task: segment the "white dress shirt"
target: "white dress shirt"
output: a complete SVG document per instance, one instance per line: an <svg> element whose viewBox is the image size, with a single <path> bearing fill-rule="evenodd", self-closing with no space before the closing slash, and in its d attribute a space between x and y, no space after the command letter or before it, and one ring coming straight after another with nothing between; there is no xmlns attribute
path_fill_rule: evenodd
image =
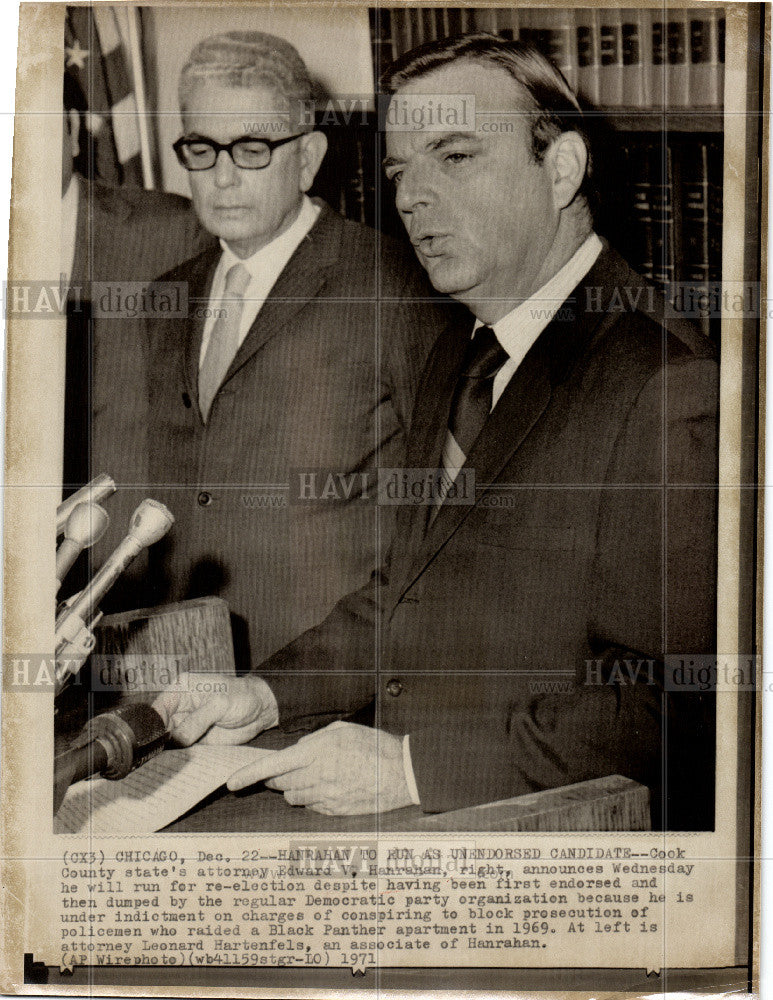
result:
<svg viewBox="0 0 773 1000"><path fill-rule="evenodd" d="M305 194L299 214L287 230L245 260L237 257L224 241L220 241L223 252L216 269L209 298L209 309L203 332L199 358L199 366L203 362L211 334L217 318L219 305L223 297L227 273L234 264L241 263L250 273L251 279L244 296L244 303L239 328L239 346L243 342L249 330L277 280L297 248L315 224L321 210Z"/></svg>
<svg viewBox="0 0 773 1000"><path fill-rule="evenodd" d="M602 244L596 233L591 233L572 257L546 284L492 326L497 339L508 355L508 359L494 378L492 398L492 411L517 369L534 343L564 305L568 297L590 270L602 250ZM467 459L449 431L443 448L442 463L451 480L455 479ZM421 804L410 755L409 734L403 739L403 761L407 785L414 804ZM477 319L472 333L485 324ZM571 302L566 308L574 308Z"/></svg>
<svg viewBox="0 0 773 1000"><path fill-rule="evenodd" d="M497 339L508 355L508 359L494 378L492 394L492 411L515 372L537 339L565 304L568 297L590 270L601 252L602 245L598 236L593 232L563 267L542 287L492 326ZM453 436L449 432L444 443L441 462L449 483L454 481L467 458ZM480 320L476 320L472 336L483 324ZM573 309L571 302L566 308Z"/></svg>

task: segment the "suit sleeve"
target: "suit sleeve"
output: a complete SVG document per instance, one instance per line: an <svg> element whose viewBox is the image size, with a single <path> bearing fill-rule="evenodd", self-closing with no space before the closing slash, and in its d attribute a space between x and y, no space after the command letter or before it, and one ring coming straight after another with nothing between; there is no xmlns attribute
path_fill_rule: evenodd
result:
<svg viewBox="0 0 773 1000"><path fill-rule="evenodd" d="M705 810L713 791L713 705L710 694L676 691L664 679L664 656L711 654L715 649L717 428L717 372L712 360L693 358L660 371L643 386L620 429L600 495L596 535L586 596L588 645L578 656L576 680L566 691L535 691L528 704L509 714L504 725L480 720L455 729L428 726L410 734L411 757L424 811L442 811L614 774L626 775L651 787L657 820L664 787L673 808L673 823L686 828L704 823L697 813L684 820L690 802L683 803L679 820L676 816L679 794L692 783L694 804ZM670 748L665 771L664 748Z"/></svg>
<svg viewBox="0 0 773 1000"><path fill-rule="evenodd" d="M382 591L386 584L388 571L387 566L374 574L368 584L340 600L325 620L264 661L258 671L270 686L277 700L281 728L289 732L314 730L329 722L365 708L374 698L377 685L377 632L379 625Z"/></svg>

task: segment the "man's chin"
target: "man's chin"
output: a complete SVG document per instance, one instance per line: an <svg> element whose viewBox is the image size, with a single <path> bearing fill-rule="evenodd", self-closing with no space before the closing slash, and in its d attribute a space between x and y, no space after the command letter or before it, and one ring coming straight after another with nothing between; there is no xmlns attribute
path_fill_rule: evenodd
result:
<svg viewBox="0 0 773 1000"><path fill-rule="evenodd" d="M457 298L464 295L467 290L475 283L471 281L470 275L455 261L446 257L422 258L421 262L427 272L429 279L433 286L438 292Z"/></svg>

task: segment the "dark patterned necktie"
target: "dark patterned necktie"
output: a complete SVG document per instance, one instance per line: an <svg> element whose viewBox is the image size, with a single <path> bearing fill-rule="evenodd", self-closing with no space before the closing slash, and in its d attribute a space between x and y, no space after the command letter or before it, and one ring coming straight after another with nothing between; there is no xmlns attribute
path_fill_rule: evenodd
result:
<svg viewBox="0 0 773 1000"><path fill-rule="evenodd" d="M462 452L467 456L491 412L493 397L493 382L497 373L507 361L509 356L499 343L492 328L483 325L475 333L466 353L454 394L450 413L449 430Z"/></svg>

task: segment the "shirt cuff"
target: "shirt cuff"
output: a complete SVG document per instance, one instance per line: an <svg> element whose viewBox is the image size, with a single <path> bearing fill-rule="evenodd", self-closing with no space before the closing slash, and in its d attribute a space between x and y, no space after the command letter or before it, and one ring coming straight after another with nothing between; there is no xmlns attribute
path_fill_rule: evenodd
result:
<svg viewBox="0 0 773 1000"><path fill-rule="evenodd" d="M416 782L410 753L409 740L409 733L404 736L402 748L404 772L407 786L413 804L420 805L420 798Z"/></svg>

